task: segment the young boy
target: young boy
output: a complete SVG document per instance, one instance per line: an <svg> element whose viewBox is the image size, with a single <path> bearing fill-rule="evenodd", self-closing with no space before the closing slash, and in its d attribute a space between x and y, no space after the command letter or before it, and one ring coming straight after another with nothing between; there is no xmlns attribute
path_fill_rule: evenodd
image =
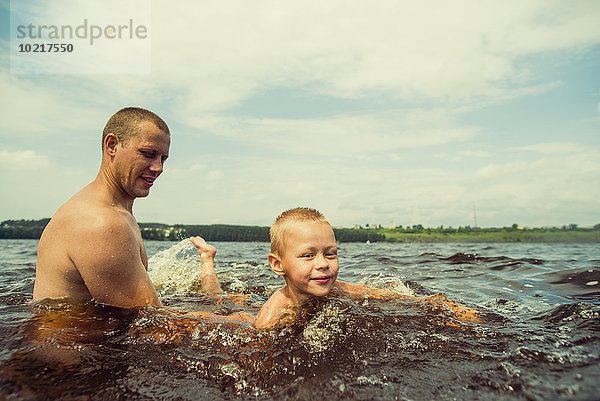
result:
<svg viewBox="0 0 600 401"><path fill-rule="evenodd" d="M424 298L402 296L391 291L372 288L362 284L356 285L337 281L339 266L335 236L332 227L325 217L318 210L300 207L284 211L270 228L271 250L268 256L268 261L274 273L284 278L285 286L274 293L261 308L253 323L256 328L266 328L274 326L286 315L295 308L314 297L325 297L335 288L353 298L363 298L367 296L377 298L401 298L430 303L449 308L463 320L473 321L477 319L477 313L473 310L462 306L449 300L442 294ZM201 287L203 291L216 294L222 292L214 267L214 256L217 250L199 237L191 237L191 242L196 246L201 257ZM232 320L247 320L247 314L237 317L231 316Z"/></svg>

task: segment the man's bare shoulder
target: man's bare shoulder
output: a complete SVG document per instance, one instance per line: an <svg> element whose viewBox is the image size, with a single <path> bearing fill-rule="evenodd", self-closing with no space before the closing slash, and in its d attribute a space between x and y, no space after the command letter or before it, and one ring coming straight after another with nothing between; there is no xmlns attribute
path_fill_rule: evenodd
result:
<svg viewBox="0 0 600 401"><path fill-rule="evenodd" d="M139 232L133 216L126 212L93 200L89 202L76 195L63 205L58 210L44 230L38 246L38 269L46 269L48 265L53 270L76 269L81 273L81 269L89 265L92 260L94 265L106 265L107 259L121 256L125 259L134 257L140 261L140 245Z"/></svg>
<svg viewBox="0 0 600 401"><path fill-rule="evenodd" d="M100 263L106 263L106 249L121 247L123 243L136 243L134 234L124 218L115 211L88 196L82 198L77 194L59 208L44 230L38 245L36 269L36 279L33 296L34 300L67 296L77 299L88 299L92 298L81 275L80 268L90 264L86 263L93 257Z"/></svg>
<svg viewBox="0 0 600 401"><path fill-rule="evenodd" d="M62 236L66 237L71 241L78 243L82 240L91 237L97 238L99 235L101 240L122 239L123 235L129 237L132 230L132 226L131 222L135 222L132 216L125 211L120 211L115 207L93 199L88 196L80 196L83 194L78 193L58 209L48 226L53 231L60 231Z"/></svg>
<svg viewBox="0 0 600 401"><path fill-rule="evenodd" d="M129 211L107 202L78 194L72 198L59 209L45 230L38 249L38 266L41 290L47 287L42 279L45 271L50 278L60 275L60 270L69 270L77 274L92 298L101 303L123 307L150 305L161 306L147 271L147 259L139 229L135 220ZM64 267L57 270L58 263L51 263L60 259Z"/></svg>

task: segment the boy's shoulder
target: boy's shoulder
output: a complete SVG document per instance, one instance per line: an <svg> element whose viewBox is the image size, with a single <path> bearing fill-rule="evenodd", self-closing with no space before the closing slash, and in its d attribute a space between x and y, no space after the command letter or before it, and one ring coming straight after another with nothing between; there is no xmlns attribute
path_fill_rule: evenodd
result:
<svg viewBox="0 0 600 401"><path fill-rule="evenodd" d="M286 294L284 287L272 294L262 307L260 311L258 312L255 324L256 328L264 328L271 327L278 323L282 316L291 306L291 299Z"/></svg>

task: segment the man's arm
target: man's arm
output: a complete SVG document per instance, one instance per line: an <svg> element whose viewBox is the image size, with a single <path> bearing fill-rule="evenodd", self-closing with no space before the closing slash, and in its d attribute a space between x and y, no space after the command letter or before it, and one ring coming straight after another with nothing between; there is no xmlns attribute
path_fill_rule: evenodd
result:
<svg viewBox="0 0 600 401"><path fill-rule="evenodd" d="M77 229L69 250L69 256L79 271L93 299L100 303L126 308L150 305L158 307L162 305L157 295L154 287L142 261L140 243L131 227L119 216L100 216L90 225Z"/></svg>

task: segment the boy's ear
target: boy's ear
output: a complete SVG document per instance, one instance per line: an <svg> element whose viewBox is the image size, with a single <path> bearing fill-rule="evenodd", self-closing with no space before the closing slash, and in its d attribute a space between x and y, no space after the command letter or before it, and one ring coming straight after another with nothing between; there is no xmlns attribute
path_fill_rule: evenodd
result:
<svg viewBox="0 0 600 401"><path fill-rule="evenodd" d="M268 256L268 261L274 273L279 276L284 276L285 274L281 264L281 261L278 255L274 253L270 253Z"/></svg>

